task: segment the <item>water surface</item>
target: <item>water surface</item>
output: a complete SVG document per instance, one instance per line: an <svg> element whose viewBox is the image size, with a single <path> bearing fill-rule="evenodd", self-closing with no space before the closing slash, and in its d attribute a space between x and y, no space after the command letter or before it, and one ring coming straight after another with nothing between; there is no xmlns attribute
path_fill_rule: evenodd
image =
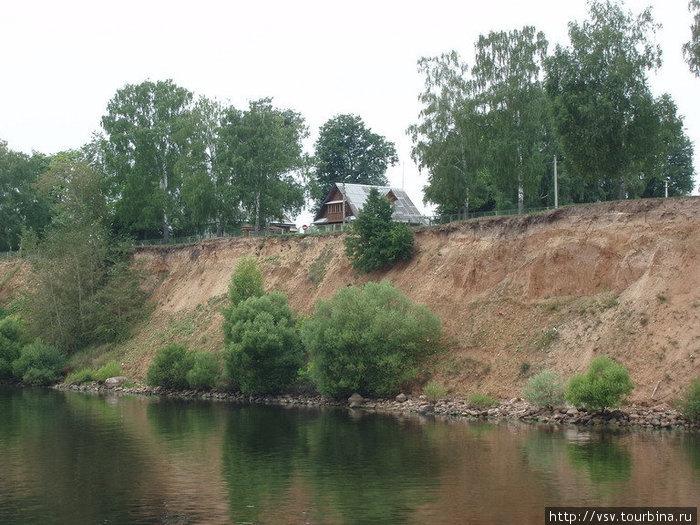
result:
<svg viewBox="0 0 700 525"><path fill-rule="evenodd" d="M700 500L700 439L697 433L633 431L610 432L533 426L514 423L491 424L463 421L445 421L415 416L384 416L346 410L243 406L228 403L183 401L134 396L104 397L88 394L0 388L0 523L75 524L159 523L379 524L406 523L457 524L544 523L544 506L696 506Z"/></svg>

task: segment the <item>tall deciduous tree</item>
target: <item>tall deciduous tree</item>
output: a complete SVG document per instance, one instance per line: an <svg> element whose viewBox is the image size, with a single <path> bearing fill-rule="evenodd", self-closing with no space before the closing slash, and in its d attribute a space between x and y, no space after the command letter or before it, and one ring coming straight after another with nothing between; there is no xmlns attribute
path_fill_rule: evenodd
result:
<svg viewBox="0 0 700 525"><path fill-rule="evenodd" d="M107 113L102 119L102 126L107 135L104 154L104 163L111 177L112 197L115 201L115 221L120 228L130 233L146 233L161 230L164 243L168 241L171 224L180 210L181 179L178 175L176 166L183 156L190 136L187 131L188 116L193 96L191 92L169 81L146 81L136 85L127 85L119 90L108 104Z"/></svg>
<svg viewBox="0 0 700 525"><path fill-rule="evenodd" d="M690 11L693 15L693 22L691 26L691 37L689 41L683 45L683 49L685 56L691 71L697 76L700 76L700 0L690 0L688 6Z"/></svg>
<svg viewBox="0 0 700 525"><path fill-rule="evenodd" d="M514 192L511 188L516 188L518 212L523 214L525 203L525 194L535 190L544 171L543 142L546 134L547 116L546 100L540 81L540 72L547 48L547 42L542 32L537 32L533 26L527 26L520 30L492 32L479 38L476 44L476 58L472 73L478 94L478 98L487 120L487 131L489 150L488 167L502 192L506 194Z"/></svg>
<svg viewBox="0 0 700 525"><path fill-rule="evenodd" d="M589 4L589 19L582 23L574 22L569 23L570 47L558 47L546 63L547 76L546 89L553 102L554 120L569 172L599 188L597 198L625 198L643 168L658 151L658 120L655 116L654 103L647 82L646 73L660 65L661 51L652 38L657 27L648 8L637 16L623 10L621 4L609 1L595 0Z"/></svg>
<svg viewBox="0 0 700 525"><path fill-rule="evenodd" d="M484 118L477 110L474 82L469 79L469 68L453 50L437 57L421 58L418 63L419 72L425 75L425 91L418 97L423 106L419 115L420 122L409 127L408 132L413 141L412 158L419 164L420 168L428 170L428 183L424 189L424 201L437 204L441 215L457 215L459 219L468 217L470 208L475 208L483 203L483 177L480 177L486 160Z"/></svg>
<svg viewBox="0 0 700 525"><path fill-rule="evenodd" d="M177 167L182 180L182 190L181 194L183 219L188 230L200 233L214 229L220 237L225 229L233 227L242 221L240 197L236 189L235 173L225 163L227 147L223 143L222 128L225 111L219 102L200 96L191 111L188 124L189 146Z"/></svg>
<svg viewBox="0 0 700 525"><path fill-rule="evenodd" d="M677 114L677 107L670 95L666 94L655 101L655 111L658 116L660 124L658 138L659 145L658 152L645 172L642 180L644 187L641 197L662 197L666 195L666 188L669 196L678 196L690 194L694 186L693 145L685 132L682 117Z"/></svg>
<svg viewBox="0 0 700 525"><path fill-rule="evenodd" d="M52 161L50 169L42 175L36 186L38 192L51 201L54 218L43 239L29 251L29 259L34 268L27 299L22 311L35 335L67 352L71 352L92 343L111 341L125 335L128 326L140 311L144 297L137 280L126 264L126 246L110 237L106 222L106 201L99 174L73 154L58 154Z"/></svg>
<svg viewBox="0 0 700 525"><path fill-rule="evenodd" d="M370 130L359 116L350 114L341 114L327 121L320 129L318 138L315 144L315 177L316 187L314 192L317 208L336 182L376 185L384 185L388 183L386 176L387 168L396 164L398 160L394 144Z"/></svg>
<svg viewBox="0 0 700 525"><path fill-rule="evenodd" d="M250 102L248 110L242 112L233 108L226 109L221 132L221 144L225 165L233 175L236 191L241 203L258 231L267 220L281 218L285 212L293 213L301 209L304 199L303 187L294 177L294 171L300 169L304 161L301 142L307 132L302 116L296 112L275 108L269 98Z"/></svg>
<svg viewBox="0 0 700 525"><path fill-rule="evenodd" d="M425 200L436 203L440 212L466 218L470 208L478 207L497 196L503 206L516 201L520 212L524 210L526 193L536 195L544 172L548 130L548 116L546 100L540 81L540 71L547 45L544 35L531 27L508 32L493 32L480 37L476 45L475 65L470 69L455 52L419 60L419 69L426 77L425 90L419 97L424 106L419 116L421 122L408 128L414 143L412 154L421 167L429 170L429 183L425 189Z"/></svg>
<svg viewBox="0 0 700 525"><path fill-rule="evenodd" d="M0 251L13 251L18 249L23 231L28 230L39 232L49 223L49 209L47 200L38 195L33 187L40 174L48 168L48 159L43 155L36 153L30 156L9 149L6 142L0 140Z"/></svg>

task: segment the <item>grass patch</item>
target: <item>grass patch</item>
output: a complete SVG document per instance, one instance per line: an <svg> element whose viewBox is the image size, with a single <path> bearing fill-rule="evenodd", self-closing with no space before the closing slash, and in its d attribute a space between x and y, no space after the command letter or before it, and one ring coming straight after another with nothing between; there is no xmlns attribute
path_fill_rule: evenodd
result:
<svg viewBox="0 0 700 525"><path fill-rule="evenodd" d="M478 393L470 396L467 399L468 405L479 408L486 408L491 407L499 403L497 400L487 395Z"/></svg>
<svg viewBox="0 0 700 525"><path fill-rule="evenodd" d="M321 253L311 264L308 271L308 277L315 286L318 286L323 280L325 276L327 266L333 255L333 251L329 246L325 246Z"/></svg>
<svg viewBox="0 0 700 525"><path fill-rule="evenodd" d="M94 380L102 383L106 381L107 378L121 376L122 372L121 366L119 362L112 360L114 361L110 361L103 366L98 369L94 374Z"/></svg>
<svg viewBox="0 0 700 525"><path fill-rule="evenodd" d="M618 294L613 294L603 298L600 304L603 309L607 309L615 307L619 305L619 298Z"/></svg>
<svg viewBox="0 0 700 525"><path fill-rule="evenodd" d="M83 367L72 372L65 378L64 382L67 384L80 385L90 383L94 380L94 370L89 367Z"/></svg>
<svg viewBox="0 0 700 525"><path fill-rule="evenodd" d="M448 394L448 390L447 387L440 383L431 380L427 383L423 389L423 393L428 400L433 401L440 399L446 398Z"/></svg>
<svg viewBox="0 0 700 525"><path fill-rule="evenodd" d="M15 276L18 271L20 267L18 263L12 270L8 272L8 274L4 277L2 281L0 281L0 290Z"/></svg>
<svg viewBox="0 0 700 525"><path fill-rule="evenodd" d="M546 350L554 341L558 339L559 335L559 331L555 326L550 329L544 329L541 335L537 338L536 343L537 348L541 350Z"/></svg>

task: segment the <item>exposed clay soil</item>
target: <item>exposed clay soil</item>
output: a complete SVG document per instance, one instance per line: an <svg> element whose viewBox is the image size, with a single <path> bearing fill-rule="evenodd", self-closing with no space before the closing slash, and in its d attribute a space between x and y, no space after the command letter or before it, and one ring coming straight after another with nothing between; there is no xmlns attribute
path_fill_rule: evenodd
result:
<svg viewBox="0 0 700 525"><path fill-rule="evenodd" d="M215 239L189 246L138 248L133 261L151 274L147 282L155 308L149 319L137 328L133 340L117 348L128 374L142 379L156 349L172 340L218 352L222 345L220 314L230 277L240 256L256 256L266 280L266 288L283 291L302 316L312 314L317 299L330 297L338 288L371 280L389 280L411 298L430 307L443 321L446 351L429 364L425 374L445 384L455 398L481 392L502 399L516 397L529 376L549 367L565 377L585 370L593 358L604 353L628 366L636 386L631 401L645 403L671 402L700 372L700 198L627 201L571 207L532 216L490 218L416 230L416 251L412 260L385 271L358 277L351 268L343 251L343 234L260 239L248 238ZM19 276L9 276L17 263L0 262L0 302L17 293Z"/></svg>

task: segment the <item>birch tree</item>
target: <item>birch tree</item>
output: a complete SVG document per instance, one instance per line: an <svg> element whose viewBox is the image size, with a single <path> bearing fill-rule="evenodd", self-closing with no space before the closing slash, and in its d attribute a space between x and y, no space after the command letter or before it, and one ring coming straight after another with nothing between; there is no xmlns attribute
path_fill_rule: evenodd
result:
<svg viewBox="0 0 700 525"><path fill-rule="evenodd" d="M570 46L557 46L554 55L546 61L546 90L552 101L554 121L569 171L572 175L596 186L600 193L592 198L607 199L628 197L630 184L636 184L644 168L658 151L659 120L655 113L654 101L649 89L646 74L661 65L661 52L653 37L657 27L649 8L636 15L623 9L620 3L608 1L592 1L589 5L589 18L583 22L570 22L569 27Z"/></svg>
<svg viewBox="0 0 700 525"><path fill-rule="evenodd" d="M304 161L301 142L307 132L302 116L295 112L274 107L270 98L264 98L250 103L247 111L240 111L232 107L225 111L221 133L224 163L234 181L234 187L242 205L258 232L268 220L282 218L283 214L299 211L304 203L304 193L302 185L294 178L294 172L302 167Z"/></svg>
<svg viewBox="0 0 700 525"><path fill-rule="evenodd" d="M156 82L146 81L136 85L128 85L118 90L108 105L106 115L102 117L102 126L107 136L104 142L104 163L109 175L109 185L115 210L115 220L119 228L130 233L146 234L156 231L161 231L163 243L167 243L173 219L180 211L181 180L176 170L177 163L183 157L189 137L186 131L186 124L193 96L191 92L175 84L170 80Z"/></svg>
<svg viewBox="0 0 700 525"><path fill-rule="evenodd" d="M547 50L547 42L543 34L530 25L520 30L492 32L485 36L480 36L476 44L476 56L472 74L480 110L483 114L487 123L485 127L489 152L489 169L495 182L504 193L512 193L512 188L517 188L517 201L518 213L524 213L526 191L532 191L536 188L543 173L545 160L542 156L542 144L546 133L547 111L546 99L540 81L541 66Z"/></svg>
<svg viewBox="0 0 700 525"><path fill-rule="evenodd" d="M424 57L419 60L418 69L425 77L424 91L420 94L419 99L423 106L419 114L420 122L409 127L408 132L413 142L412 157L417 164L428 172L428 183L424 188L424 201L437 204L440 215L455 215L459 218L468 218L470 208L482 203L475 198L480 186L479 172L485 165L483 118L477 111L474 82L469 79L469 68L456 51L434 57Z"/></svg>

